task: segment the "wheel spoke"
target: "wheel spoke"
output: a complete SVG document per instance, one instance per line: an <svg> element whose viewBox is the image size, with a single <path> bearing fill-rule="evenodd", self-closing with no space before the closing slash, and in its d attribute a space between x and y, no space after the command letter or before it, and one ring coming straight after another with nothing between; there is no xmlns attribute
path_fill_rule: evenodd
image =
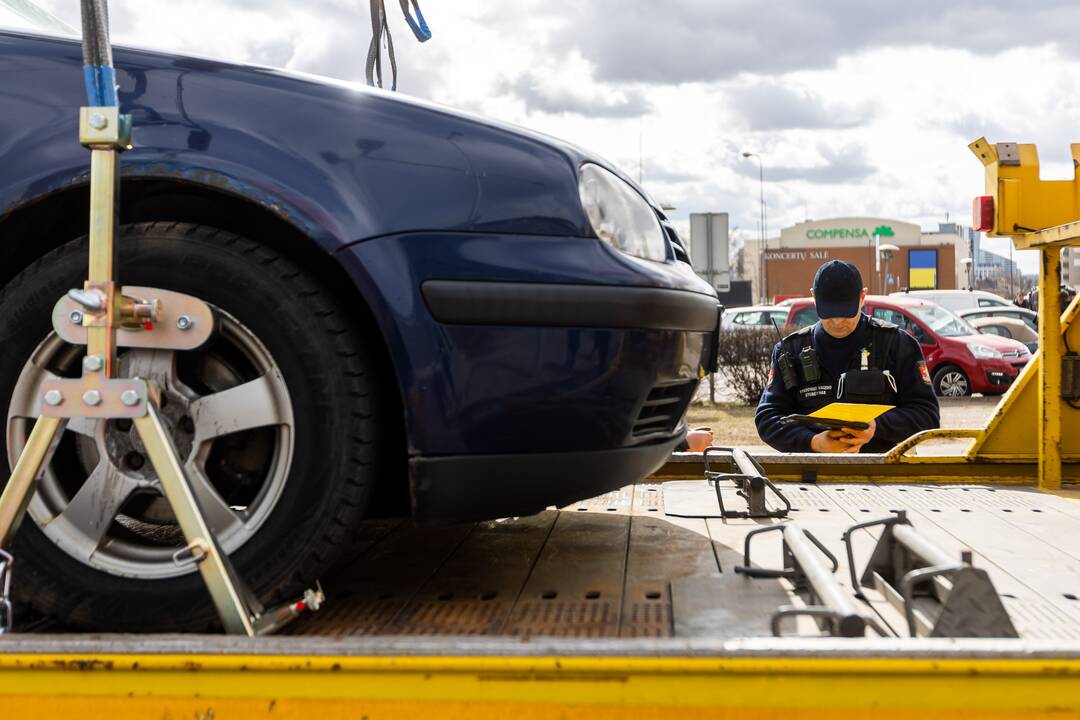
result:
<svg viewBox="0 0 1080 720"><path fill-rule="evenodd" d="M69 524L75 531L61 533L66 539L70 539L78 546L77 551L81 556L89 558L100 544L112 522L123 504L139 485L138 481L124 475L108 461L102 461L97 466L64 510L48 524Z"/></svg>
<svg viewBox="0 0 1080 720"><path fill-rule="evenodd" d="M130 378L136 377L156 382L163 387L173 387L176 374L176 352L171 350L129 349L120 360L123 376Z"/></svg>
<svg viewBox="0 0 1080 720"><path fill-rule="evenodd" d="M96 419L78 417L76 418L71 418L67 421L66 429L80 435L83 435L87 437L94 438L97 430L101 421Z"/></svg>
<svg viewBox="0 0 1080 720"><path fill-rule="evenodd" d="M220 539L224 534L235 532L246 533L247 531L240 516L230 508L214 487L201 467L195 462L189 462L184 467L186 475L197 499L205 521L216 538Z"/></svg>
<svg viewBox="0 0 1080 720"><path fill-rule="evenodd" d="M36 371L41 374L31 382L19 384L13 394L10 409L10 417L35 419L40 415L41 394L41 383L62 379L53 373L40 368Z"/></svg>
<svg viewBox="0 0 1080 720"><path fill-rule="evenodd" d="M233 433L261 427L293 424L287 407L283 407L274 389L281 384L281 378L275 375L267 374L259 378L218 393L202 397L191 404L190 409L195 428L195 444Z"/></svg>

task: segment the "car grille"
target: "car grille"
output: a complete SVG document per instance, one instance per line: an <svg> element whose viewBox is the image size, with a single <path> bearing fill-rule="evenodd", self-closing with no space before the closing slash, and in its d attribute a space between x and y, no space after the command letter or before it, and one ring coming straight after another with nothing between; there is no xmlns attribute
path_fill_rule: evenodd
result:
<svg viewBox="0 0 1080 720"><path fill-rule="evenodd" d="M697 384L696 380L657 384L649 394L644 402L632 427L631 436L636 439L656 434L669 434L674 431L682 419Z"/></svg>
<svg viewBox="0 0 1080 720"><path fill-rule="evenodd" d="M1030 353L1026 351L1016 350L1012 351L1006 351L1002 353L1002 357L1014 367L1019 368L1025 366L1030 359Z"/></svg>

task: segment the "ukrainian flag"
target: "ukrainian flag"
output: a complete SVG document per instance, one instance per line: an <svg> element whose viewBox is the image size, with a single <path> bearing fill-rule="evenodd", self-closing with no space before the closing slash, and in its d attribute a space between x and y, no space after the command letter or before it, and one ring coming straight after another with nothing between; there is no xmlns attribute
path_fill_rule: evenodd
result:
<svg viewBox="0 0 1080 720"><path fill-rule="evenodd" d="M937 289L937 250L909 250L909 289Z"/></svg>

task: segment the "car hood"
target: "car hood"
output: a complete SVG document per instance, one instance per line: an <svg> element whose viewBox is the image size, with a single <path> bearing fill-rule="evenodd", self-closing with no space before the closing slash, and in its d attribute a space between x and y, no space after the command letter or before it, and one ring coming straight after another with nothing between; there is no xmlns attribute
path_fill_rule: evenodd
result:
<svg viewBox="0 0 1080 720"><path fill-rule="evenodd" d="M578 198L578 172L582 162L594 162L614 171L635 188L633 181L606 160L572 144L533 131L398 94L313 75L117 45L113 52L122 110L133 115L136 148L124 155L124 176L168 177L250 196L313 235L329 232L328 248L390 234L431 231L462 231L595 237ZM0 130L9 148L38 147L40 151L24 153L30 166L22 176L38 178L32 193L46 193L85 181L85 152L70 140L75 132L72 109L85 104L78 40L0 30L0 55L16 57L29 72L15 73L3 88L14 105L0 120ZM0 213L29 198L26 186L8 185L0 176ZM54 142L45 152L40 149L44 141ZM42 117L53 125L42 127Z"/></svg>
<svg viewBox="0 0 1080 720"><path fill-rule="evenodd" d="M986 346L1003 353L1010 352L1014 352L1018 350L1027 351L1027 346L1023 343L1016 340L991 334L974 334L949 338L952 340L966 344L978 344Z"/></svg>

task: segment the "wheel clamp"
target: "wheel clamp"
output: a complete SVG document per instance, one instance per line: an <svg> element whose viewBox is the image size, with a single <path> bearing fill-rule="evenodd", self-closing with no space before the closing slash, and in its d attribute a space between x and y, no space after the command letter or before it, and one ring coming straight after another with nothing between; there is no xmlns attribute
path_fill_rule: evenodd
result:
<svg viewBox="0 0 1080 720"><path fill-rule="evenodd" d="M706 479L714 486L722 517L729 519L752 518L782 518L787 516L791 509L791 503L775 485L769 480L760 464L742 448L711 446L704 451L703 456ZM726 510L722 494L722 481L732 481L737 489L737 494L746 500L748 511ZM715 471L710 464L710 456L721 456L725 454L729 462L738 472L734 473ZM782 502L783 508L771 510L767 507L767 489Z"/></svg>
<svg viewBox="0 0 1080 720"><path fill-rule="evenodd" d="M914 530L905 511L901 510L891 517L853 525L843 534L853 588L861 587L856 576L852 537L856 531L881 525L882 533L861 577L861 586L875 589L900 611L904 613L910 636L1014 638L1018 635L986 571L972 566L971 551L963 551L959 562ZM929 601L916 607L917 598Z"/></svg>
<svg viewBox="0 0 1080 720"><path fill-rule="evenodd" d="M855 602L835 579L834 574L839 564L837 559L816 537L792 522L755 529L746 535L744 550L744 565L735 567L735 572L753 578L783 578L792 582L796 590L808 593L810 604L804 607L781 606L772 617L771 626L773 636L782 636L782 622L788 617L811 616L832 635L844 637L864 637L868 625L880 635L886 634L876 620L863 614ZM784 539L782 548L784 569L769 569L751 566L751 542L753 537L772 531L779 531ZM821 558L822 553L830 561L831 567L826 567Z"/></svg>
<svg viewBox="0 0 1080 720"><path fill-rule="evenodd" d="M161 421L159 388L141 378L117 379L117 346L181 350L197 348L212 338L215 318L209 306L196 298L151 288L120 288L115 280L119 152L131 147L131 118L119 112L105 0L82 0L84 74L90 107L80 108L79 141L91 151L90 189L89 276L83 288L70 291L53 309L53 328L67 342L88 346L81 379L54 379L41 385L40 415L0 499L0 548L9 546L69 418L130 419L139 433L187 544L173 559L197 565L226 632L251 636L272 632L305 610L316 610L324 599L320 589L306 591L302 599L266 610L238 575L217 542L172 441ZM11 624L10 585L11 555L0 550L0 633Z"/></svg>

